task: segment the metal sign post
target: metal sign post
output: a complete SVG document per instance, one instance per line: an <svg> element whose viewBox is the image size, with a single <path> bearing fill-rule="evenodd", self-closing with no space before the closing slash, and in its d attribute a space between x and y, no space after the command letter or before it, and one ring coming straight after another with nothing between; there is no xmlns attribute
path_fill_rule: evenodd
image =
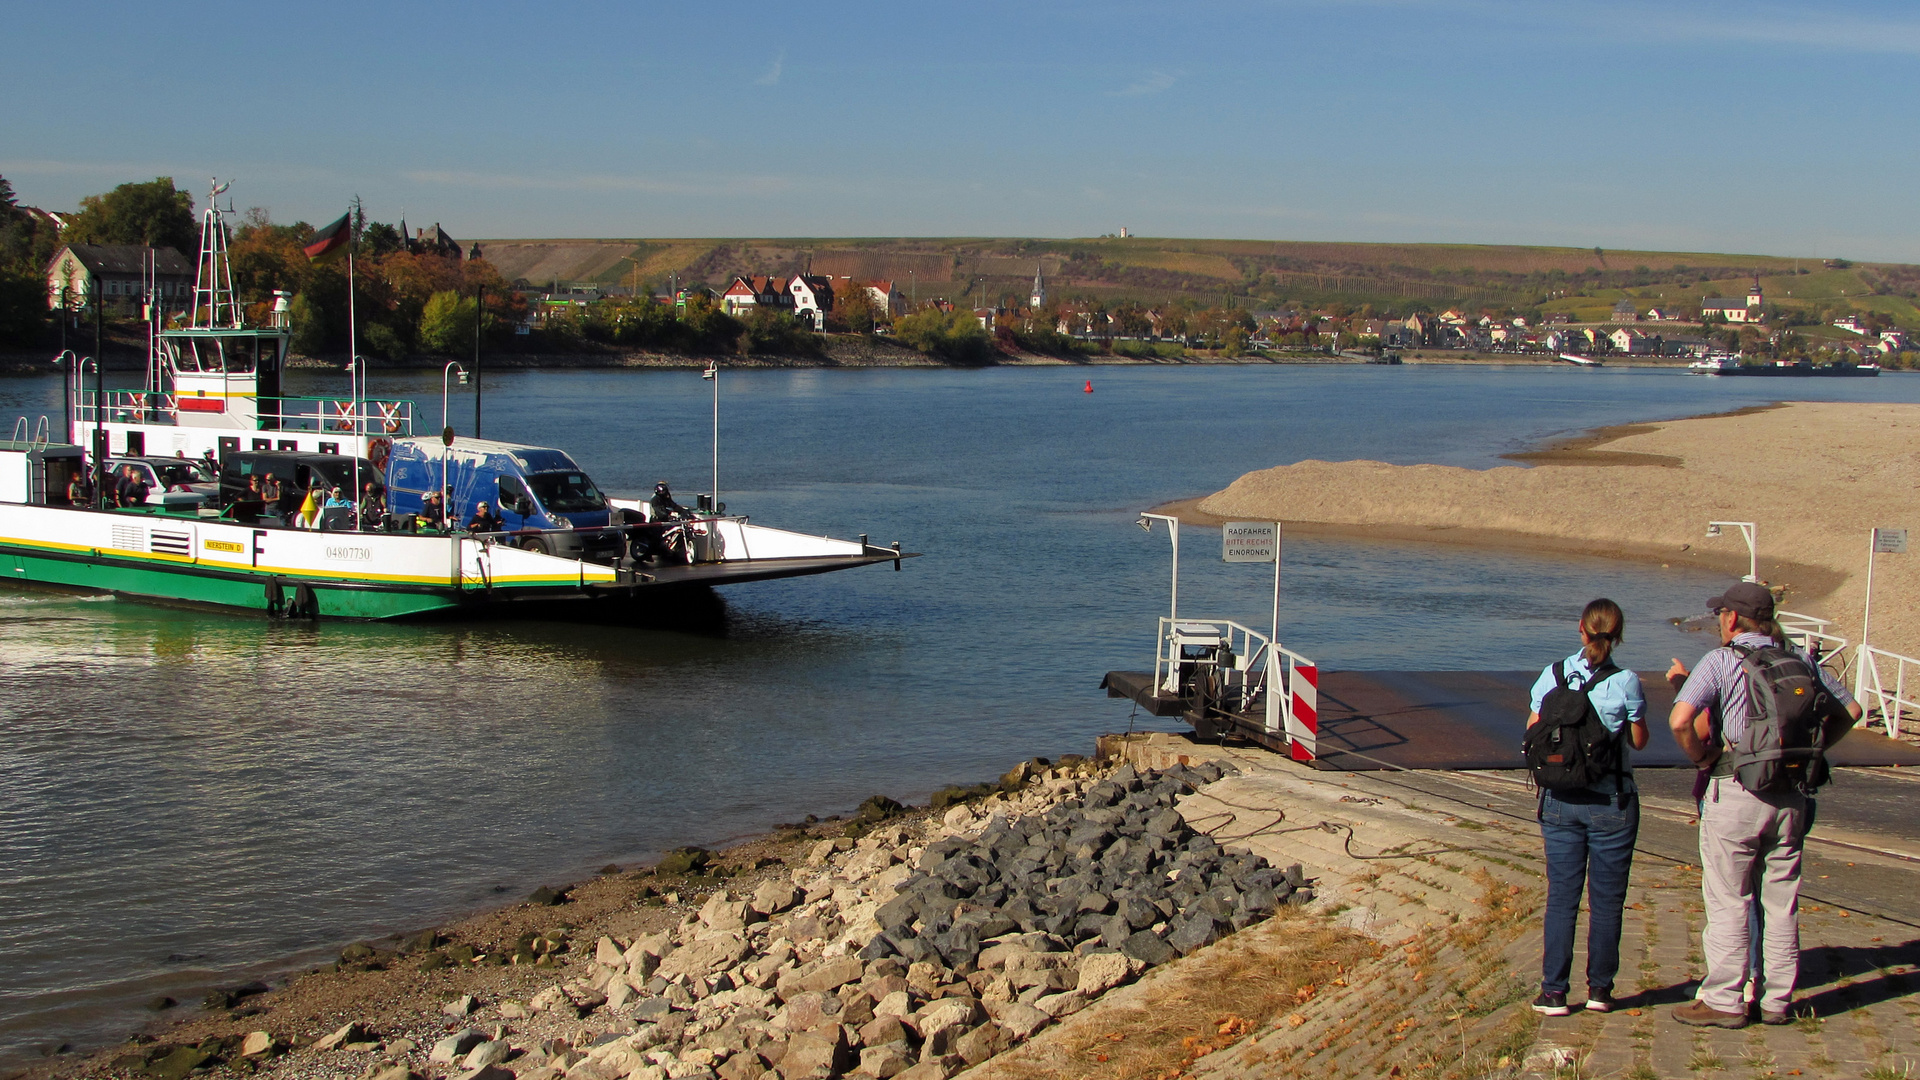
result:
<svg viewBox="0 0 1920 1080"><path fill-rule="evenodd" d="M1272 620L1270 642L1277 642L1277 620L1281 559L1281 530L1278 522L1227 522L1222 527L1223 561L1229 563L1260 563L1271 562L1274 566L1272 605Z"/></svg>
<svg viewBox="0 0 1920 1080"><path fill-rule="evenodd" d="M1861 637L1859 662L1856 666L1855 697L1859 697L1864 688L1865 673L1871 660L1869 650L1869 636L1874 563L1877 553L1900 554L1907 552L1907 529L1875 528L1871 530L1863 612L1863 628Z"/></svg>

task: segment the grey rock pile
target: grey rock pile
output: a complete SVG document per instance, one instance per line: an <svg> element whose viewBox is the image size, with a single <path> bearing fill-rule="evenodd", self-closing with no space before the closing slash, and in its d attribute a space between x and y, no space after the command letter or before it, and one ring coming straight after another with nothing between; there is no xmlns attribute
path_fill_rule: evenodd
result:
<svg viewBox="0 0 1920 1080"><path fill-rule="evenodd" d="M1042 815L1014 820L995 818L978 837L956 836L931 844L919 861L919 869L874 916L881 931L858 955L869 960L897 954L908 961L937 961L961 971L974 966L987 942L1018 931L1082 951L1110 949L1152 966L1189 953L1274 912L1281 903L1310 901L1299 865L1276 871L1257 855L1229 855L1207 836L1190 827L1175 808L1175 799L1221 777L1232 765L1209 764L1142 775L1127 765L1089 788L1081 799L1060 803Z"/></svg>

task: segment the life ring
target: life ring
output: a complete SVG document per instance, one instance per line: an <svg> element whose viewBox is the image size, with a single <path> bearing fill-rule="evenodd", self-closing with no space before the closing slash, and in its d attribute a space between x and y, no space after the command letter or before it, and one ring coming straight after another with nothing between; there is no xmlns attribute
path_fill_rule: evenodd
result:
<svg viewBox="0 0 1920 1080"><path fill-rule="evenodd" d="M383 438L376 438L369 441L368 448L368 456L371 463L376 469L383 469L390 456L391 440Z"/></svg>

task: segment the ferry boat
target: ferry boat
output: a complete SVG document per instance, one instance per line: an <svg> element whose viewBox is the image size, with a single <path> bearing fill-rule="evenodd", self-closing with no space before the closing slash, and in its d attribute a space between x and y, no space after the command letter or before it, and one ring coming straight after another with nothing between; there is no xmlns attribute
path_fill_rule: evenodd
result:
<svg viewBox="0 0 1920 1080"><path fill-rule="evenodd" d="M29 432L24 419L0 446L0 575L13 581L297 617L380 619L492 611L552 615L616 613L623 606L659 607L702 587L828 572L913 557L899 549L754 525L703 494L693 510L603 495L563 451L451 437L416 439L413 402L368 398L358 377L348 398L285 396L281 391L291 332L283 293L265 325L252 325L232 286L223 216L212 200L204 213L193 306L183 325L153 330L145 385L137 389L106 389L97 364L62 355L68 379L66 441L56 441L47 417ZM232 464L284 456L309 492L323 487L332 461L335 482L370 479L397 497L382 468L400 450L433 478L435 449L448 527L421 529L415 515L383 514L363 525L351 509L287 516L247 490L233 491L234 469L223 469L223 498L160 499L124 507L108 506L108 458L173 457ZM454 527L480 502L512 498L521 514L499 530L475 534ZM558 472L568 512L543 507L540 478ZM69 500L72 481L91 473L93 497ZM509 473L534 483L498 481Z"/></svg>
<svg viewBox="0 0 1920 1080"><path fill-rule="evenodd" d="M1767 377L1877 377L1881 369L1877 364L1840 361L1818 365L1806 360L1795 361L1781 360L1762 362L1747 361L1738 356L1721 354L1706 357L1689 365L1689 373L1730 376Z"/></svg>

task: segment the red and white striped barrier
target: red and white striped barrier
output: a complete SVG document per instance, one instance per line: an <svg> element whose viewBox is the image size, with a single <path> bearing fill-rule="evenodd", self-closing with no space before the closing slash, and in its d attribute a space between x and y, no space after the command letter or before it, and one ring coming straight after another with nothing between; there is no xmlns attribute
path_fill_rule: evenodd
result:
<svg viewBox="0 0 1920 1080"><path fill-rule="evenodd" d="M1298 761L1312 761L1317 753L1317 695L1318 669L1316 665L1295 662L1291 668L1288 691L1289 706L1285 720L1285 729L1290 742L1291 756Z"/></svg>

